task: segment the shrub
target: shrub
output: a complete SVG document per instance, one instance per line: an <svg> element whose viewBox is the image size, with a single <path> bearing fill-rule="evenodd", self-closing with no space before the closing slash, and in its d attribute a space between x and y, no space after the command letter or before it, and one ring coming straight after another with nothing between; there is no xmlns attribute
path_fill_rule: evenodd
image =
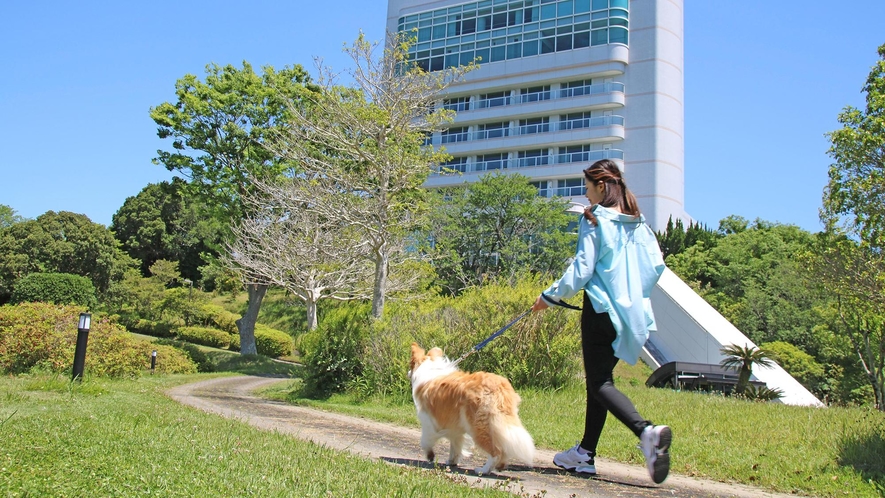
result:
<svg viewBox="0 0 885 498"><path fill-rule="evenodd" d="M77 334L77 323L83 308L42 303L22 303L17 306L0 306L0 373L21 374L37 369L60 373L71 373ZM128 377L139 375L149 367L151 344L136 339L102 315L94 314L88 338L84 369L84 373L97 376ZM184 353L173 349L164 353L169 356L169 367L163 371L167 373L196 373L196 366Z"/></svg>
<svg viewBox="0 0 885 498"><path fill-rule="evenodd" d="M128 324L126 328L131 332L163 338L169 338L174 336L173 327L170 323L144 319L139 319L133 323Z"/></svg>
<svg viewBox="0 0 885 498"><path fill-rule="evenodd" d="M230 343L229 348L231 351L240 351L240 337L239 333L234 333L236 334L230 334L229 339L230 339Z"/></svg>
<svg viewBox="0 0 885 498"><path fill-rule="evenodd" d="M161 339L154 342L153 344L158 346L162 345L172 347L183 352L192 362L196 364L196 368L198 372L213 372L215 369L213 364L208 355L193 344L181 341L166 339ZM168 360L165 357L161 359L159 348L158 351L157 367L159 367L160 363L164 363Z"/></svg>
<svg viewBox="0 0 885 498"><path fill-rule="evenodd" d="M255 329L256 349L259 354L271 357L277 357L291 355L293 348L293 340L287 333L260 324L256 324Z"/></svg>
<svg viewBox="0 0 885 498"><path fill-rule="evenodd" d="M238 334L238 329L236 322L240 316L225 309L221 306L210 304L205 304L199 308L197 318L204 326L208 326L222 330L230 334Z"/></svg>
<svg viewBox="0 0 885 498"><path fill-rule="evenodd" d="M95 307L96 303L95 289L93 284L88 278L78 275L63 273L32 273L23 277L16 282L11 298L10 303L14 304L26 302L41 302L64 305L77 305L90 309Z"/></svg>
<svg viewBox="0 0 885 498"><path fill-rule="evenodd" d="M347 385L362 375L366 333L369 328L369 306L351 304L339 307L326 313L323 320L316 329L301 336L299 345L306 367L304 390L306 396L322 398L344 390Z"/></svg>
<svg viewBox="0 0 885 498"><path fill-rule="evenodd" d="M220 330L206 327L182 327L177 330L176 335L178 339L193 343L216 348L227 348L230 343L230 334Z"/></svg>

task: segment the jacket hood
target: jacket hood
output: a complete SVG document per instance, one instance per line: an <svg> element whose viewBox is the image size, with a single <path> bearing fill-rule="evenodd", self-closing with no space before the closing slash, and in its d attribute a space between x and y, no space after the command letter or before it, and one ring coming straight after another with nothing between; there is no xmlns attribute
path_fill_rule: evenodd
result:
<svg viewBox="0 0 885 498"><path fill-rule="evenodd" d="M604 218L615 222L629 224L640 224L645 222L644 216L640 214L638 217L622 213L598 204L593 207L592 212L594 215L600 218Z"/></svg>

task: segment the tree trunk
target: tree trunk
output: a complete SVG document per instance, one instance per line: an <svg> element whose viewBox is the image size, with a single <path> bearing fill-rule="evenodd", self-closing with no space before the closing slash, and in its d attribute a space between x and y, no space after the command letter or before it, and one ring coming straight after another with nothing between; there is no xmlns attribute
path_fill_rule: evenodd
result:
<svg viewBox="0 0 885 498"><path fill-rule="evenodd" d="M316 329L318 325L317 314L317 302L314 298L309 298L306 302L306 312L307 324L308 330L312 330Z"/></svg>
<svg viewBox="0 0 885 498"><path fill-rule="evenodd" d="M739 373L739 376L737 384L735 388L735 394L742 395L748 387L751 373L751 369L748 365L743 365Z"/></svg>
<svg viewBox="0 0 885 498"><path fill-rule="evenodd" d="M248 304L246 314L236 321L239 330L240 338L240 351L242 355L251 354L257 354L255 335L254 331L262 301L268 289L268 285L258 284L247 284L246 287L248 295Z"/></svg>
<svg viewBox="0 0 885 498"><path fill-rule="evenodd" d="M375 272L373 296L372 307L372 316L377 319L382 317L383 313L386 295L389 256L385 245L376 252L375 265Z"/></svg>

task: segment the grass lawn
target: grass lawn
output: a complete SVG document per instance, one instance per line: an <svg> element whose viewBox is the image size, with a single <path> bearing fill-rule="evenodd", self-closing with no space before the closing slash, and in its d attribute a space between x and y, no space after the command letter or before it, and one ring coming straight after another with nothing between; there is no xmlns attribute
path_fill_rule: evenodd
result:
<svg viewBox="0 0 885 498"><path fill-rule="evenodd" d="M714 395L647 388L643 382L647 376L642 367L618 366L616 384L636 405L641 414L657 423L670 425L674 433L671 462L673 472L689 476L746 484L777 492L816 496L885 496L885 413L859 408L811 408L751 402ZM522 390L521 418L539 447L558 450L572 446L582 436L585 394L582 384L554 392ZM414 408L408 397L363 400L344 395L337 395L322 401L297 398L298 381L289 386L277 385L264 393L268 397L419 428ZM606 425L598 450L600 457L638 465L645 463L634 435L612 417Z"/></svg>
<svg viewBox="0 0 885 498"><path fill-rule="evenodd" d="M433 496L511 496L500 491L475 489L453 482L445 473L398 467L340 452L282 435L255 429L245 423L207 414L179 404L163 395L162 391L178 384L209 378L207 374L191 376L148 376L135 380L86 379L83 383L72 383L65 377L42 375L0 378L0 496L244 496L426 497Z"/></svg>

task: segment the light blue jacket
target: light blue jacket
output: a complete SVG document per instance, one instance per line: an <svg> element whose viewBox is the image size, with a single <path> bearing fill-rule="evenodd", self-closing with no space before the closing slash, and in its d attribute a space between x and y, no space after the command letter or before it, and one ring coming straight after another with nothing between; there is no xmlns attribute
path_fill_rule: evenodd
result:
<svg viewBox="0 0 885 498"><path fill-rule="evenodd" d="M618 336L612 344L615 356L631 364L635 364L650 332L656 329L650 298L651 292L665 268L662 255L654 233L645 222L644 217L634 217L597 205L592 210L599 223L594 227L581 213L579 226L577 251L573 261L560 279L549 287L542 296L547 301L558 301L569 298L584 290L597 313L608 312Z"/></svg>

